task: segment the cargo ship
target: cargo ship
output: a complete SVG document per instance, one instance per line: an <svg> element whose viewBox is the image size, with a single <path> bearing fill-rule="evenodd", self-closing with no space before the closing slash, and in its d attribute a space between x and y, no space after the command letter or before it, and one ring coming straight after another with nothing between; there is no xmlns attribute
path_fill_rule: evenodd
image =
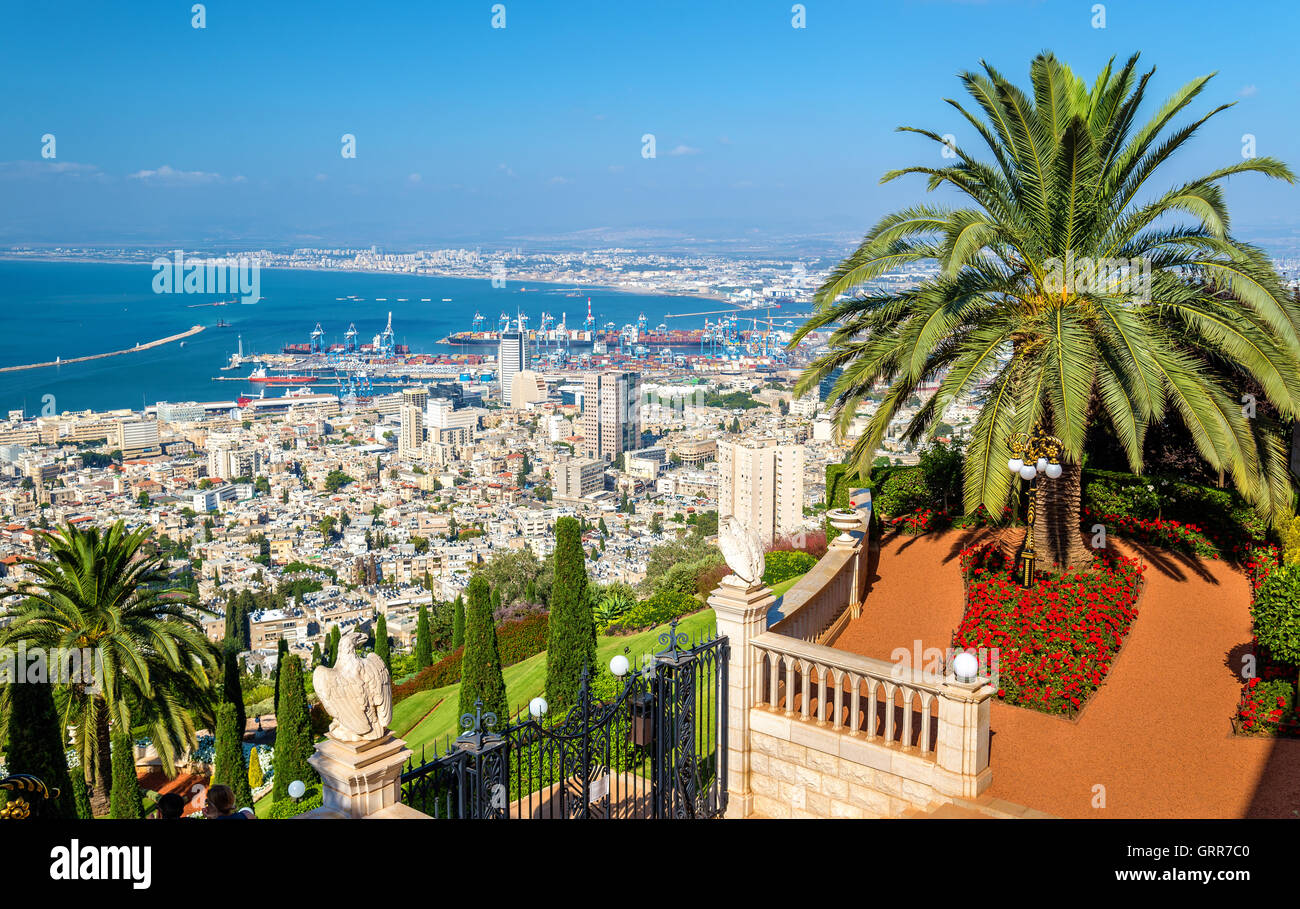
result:
<svg viewBox="0 0 1300 909"><path fill-rule="evenodd" d="M250 382L272 385L300 385L313 383L318 380L316 376L306 375L269 375L264 367L258 367L247 377Z"/></svg>
<svg viewBox="0 0 1300 909"><path fill-rule="evenodd" d="M559 345L578 353L589 352L600 343L612 351L618 349L622 333L615 331L591 331L571 329L545 331L529 330L525 333L534 352ZM653 349L667 348L679 352L698 352L702 344L707 342L705 331L700 329L639 332L631 343ZM459 352L480 352L495 353L500 344L500 332L491 330L454 332L438 342L454 348ZM745 338L753 332L743 331L739 334ZM626 337L624 347L628 346Z"/></svg>

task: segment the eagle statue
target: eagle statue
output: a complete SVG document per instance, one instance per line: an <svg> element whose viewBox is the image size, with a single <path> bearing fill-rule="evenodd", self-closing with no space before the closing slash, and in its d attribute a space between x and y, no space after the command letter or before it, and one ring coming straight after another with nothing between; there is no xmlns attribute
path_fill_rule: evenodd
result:
<svg viewBox="0 0 1300 909"><path fill-rule="evenodd" d="M760 582L764 571L764 554L762 544L757 534L745 526L735 516L727 516L721 520L718 545L728 566L736 576L748 586L752 587Z"/></svg>
<svg viewBox="0 0 1300 909"><path fill-rule="evenodd" d="M316 666L312 676L314 689L332 720L329 735L342 742L376 741L384 736L392 716L392 694L390 674L382 659L372 652L363 659L356 655L356 646L366 641L365 635L357 632L341 634L334 667Z"/></svg>

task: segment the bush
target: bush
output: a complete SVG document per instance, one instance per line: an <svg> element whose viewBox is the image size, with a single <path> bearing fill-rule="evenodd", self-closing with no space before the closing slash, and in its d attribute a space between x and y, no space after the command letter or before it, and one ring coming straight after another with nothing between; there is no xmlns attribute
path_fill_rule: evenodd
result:
<svg viewBox="0 0 1300 909"><path fill-rule="evenodd" d="M1259 644L1264 647L1271 658L1293 666L1300 666L1300 565L1286 565L1272 572L1256 593L1251 609L1253 631Z"/></svg>
<svg viewBox="0 0 1300 909"><path fill-rule="evenodd" d="M273 803L267 816L272 819L285 819L292 818L322 806L323 802L323 797L319 787L309 787L302 799L296 802L290 798L279 799Z"/></svg>
<svg viewBox="0 0 1300 909"><path fill-rule="evenodd" d="M934 496L920 467L894 471L884 482L874 500L874 507L883 517L895 517L915 511L932 503Z"/></svg>
<svg viewBox="0 0 1300 909"><path fill-rule="evenodd" d="M625 634L653 627L697 611L705 605L692 595L662 589L629 610L617 621L608 626L606 633L612 635Z"/></svg>
<svg viewBox="0 0 1300 909"><path fill-rule="evenodd" d="M1284 522L1280 522L1279 531L1282 547L1282 555L1285 562L1289 564L1300 564L1300 515L1296 515Z"/></svg>
<svg viewBox="0 0 1300 909"><path fill-rule="evenodd" d="M1240 731L1250 733L1273 733L1280 730L1290 732L1296 727L1295 702L1296 687L1292 681L1284 679L1264 681L1259 678L1251 678L1244 688L1237 716Z"/></svg>
<svg viewBox="0 0 1300 909"><path fill-rule="evenodd" d="M789 551L771 551L765 554L765 565L762 580L764 585L770 587L807 572L817 563L817 558L807 552Z"/></svg>

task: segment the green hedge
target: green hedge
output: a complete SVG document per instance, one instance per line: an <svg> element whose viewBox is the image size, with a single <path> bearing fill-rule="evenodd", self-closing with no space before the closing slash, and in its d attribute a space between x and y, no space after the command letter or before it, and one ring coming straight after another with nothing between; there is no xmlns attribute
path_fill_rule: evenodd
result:
<svg viewBox="0 0 1300 909"><path fill-rule="evenodd" d="M1251 609L1253 631L1258 642L1265 648L1272 659L1295 666L1300 666L1300 565L1285 565L1271 573L1256 593Z"/></svg>
<svg viewBox="0 0 1300 909"><path fill-rule="evenodd" d="M817 564L817 558L807 552L778 550L766 553L764 572L761 580L765 586L771 587L791 578L804 574Z"/></svg>
<svg viewBox="0 0 1300 909"><path fill-rule="evenodd" d="M546 650L549 624L547 614L537 614L515 621L504 623L496 629L498 649L503 667L513 665ZM463 652L462 646L407 681L394 687L393 700L395 704L419 691L430 690L458 683L461 677L461 663Z"/></svg>

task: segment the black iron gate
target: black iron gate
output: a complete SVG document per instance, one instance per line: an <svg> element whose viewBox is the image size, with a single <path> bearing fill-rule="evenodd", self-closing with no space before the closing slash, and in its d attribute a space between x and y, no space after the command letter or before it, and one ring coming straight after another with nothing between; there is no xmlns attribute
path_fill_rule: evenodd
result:
<svg viewBox="0 0 1300 909"><path fill-rule="evenodd" d="M444 753L418 765L410 764L401 779L404 803L437 818L710 818L722 816L726 807L726 734L728 641L723 636L690 643L674 624L659 639L664 648L648 659L646 667L621 679L603 673L594 685L584 672L576 704L552 721L540 709L498 730L498 718L481 710L461 718L464 731Z"/></svg>

